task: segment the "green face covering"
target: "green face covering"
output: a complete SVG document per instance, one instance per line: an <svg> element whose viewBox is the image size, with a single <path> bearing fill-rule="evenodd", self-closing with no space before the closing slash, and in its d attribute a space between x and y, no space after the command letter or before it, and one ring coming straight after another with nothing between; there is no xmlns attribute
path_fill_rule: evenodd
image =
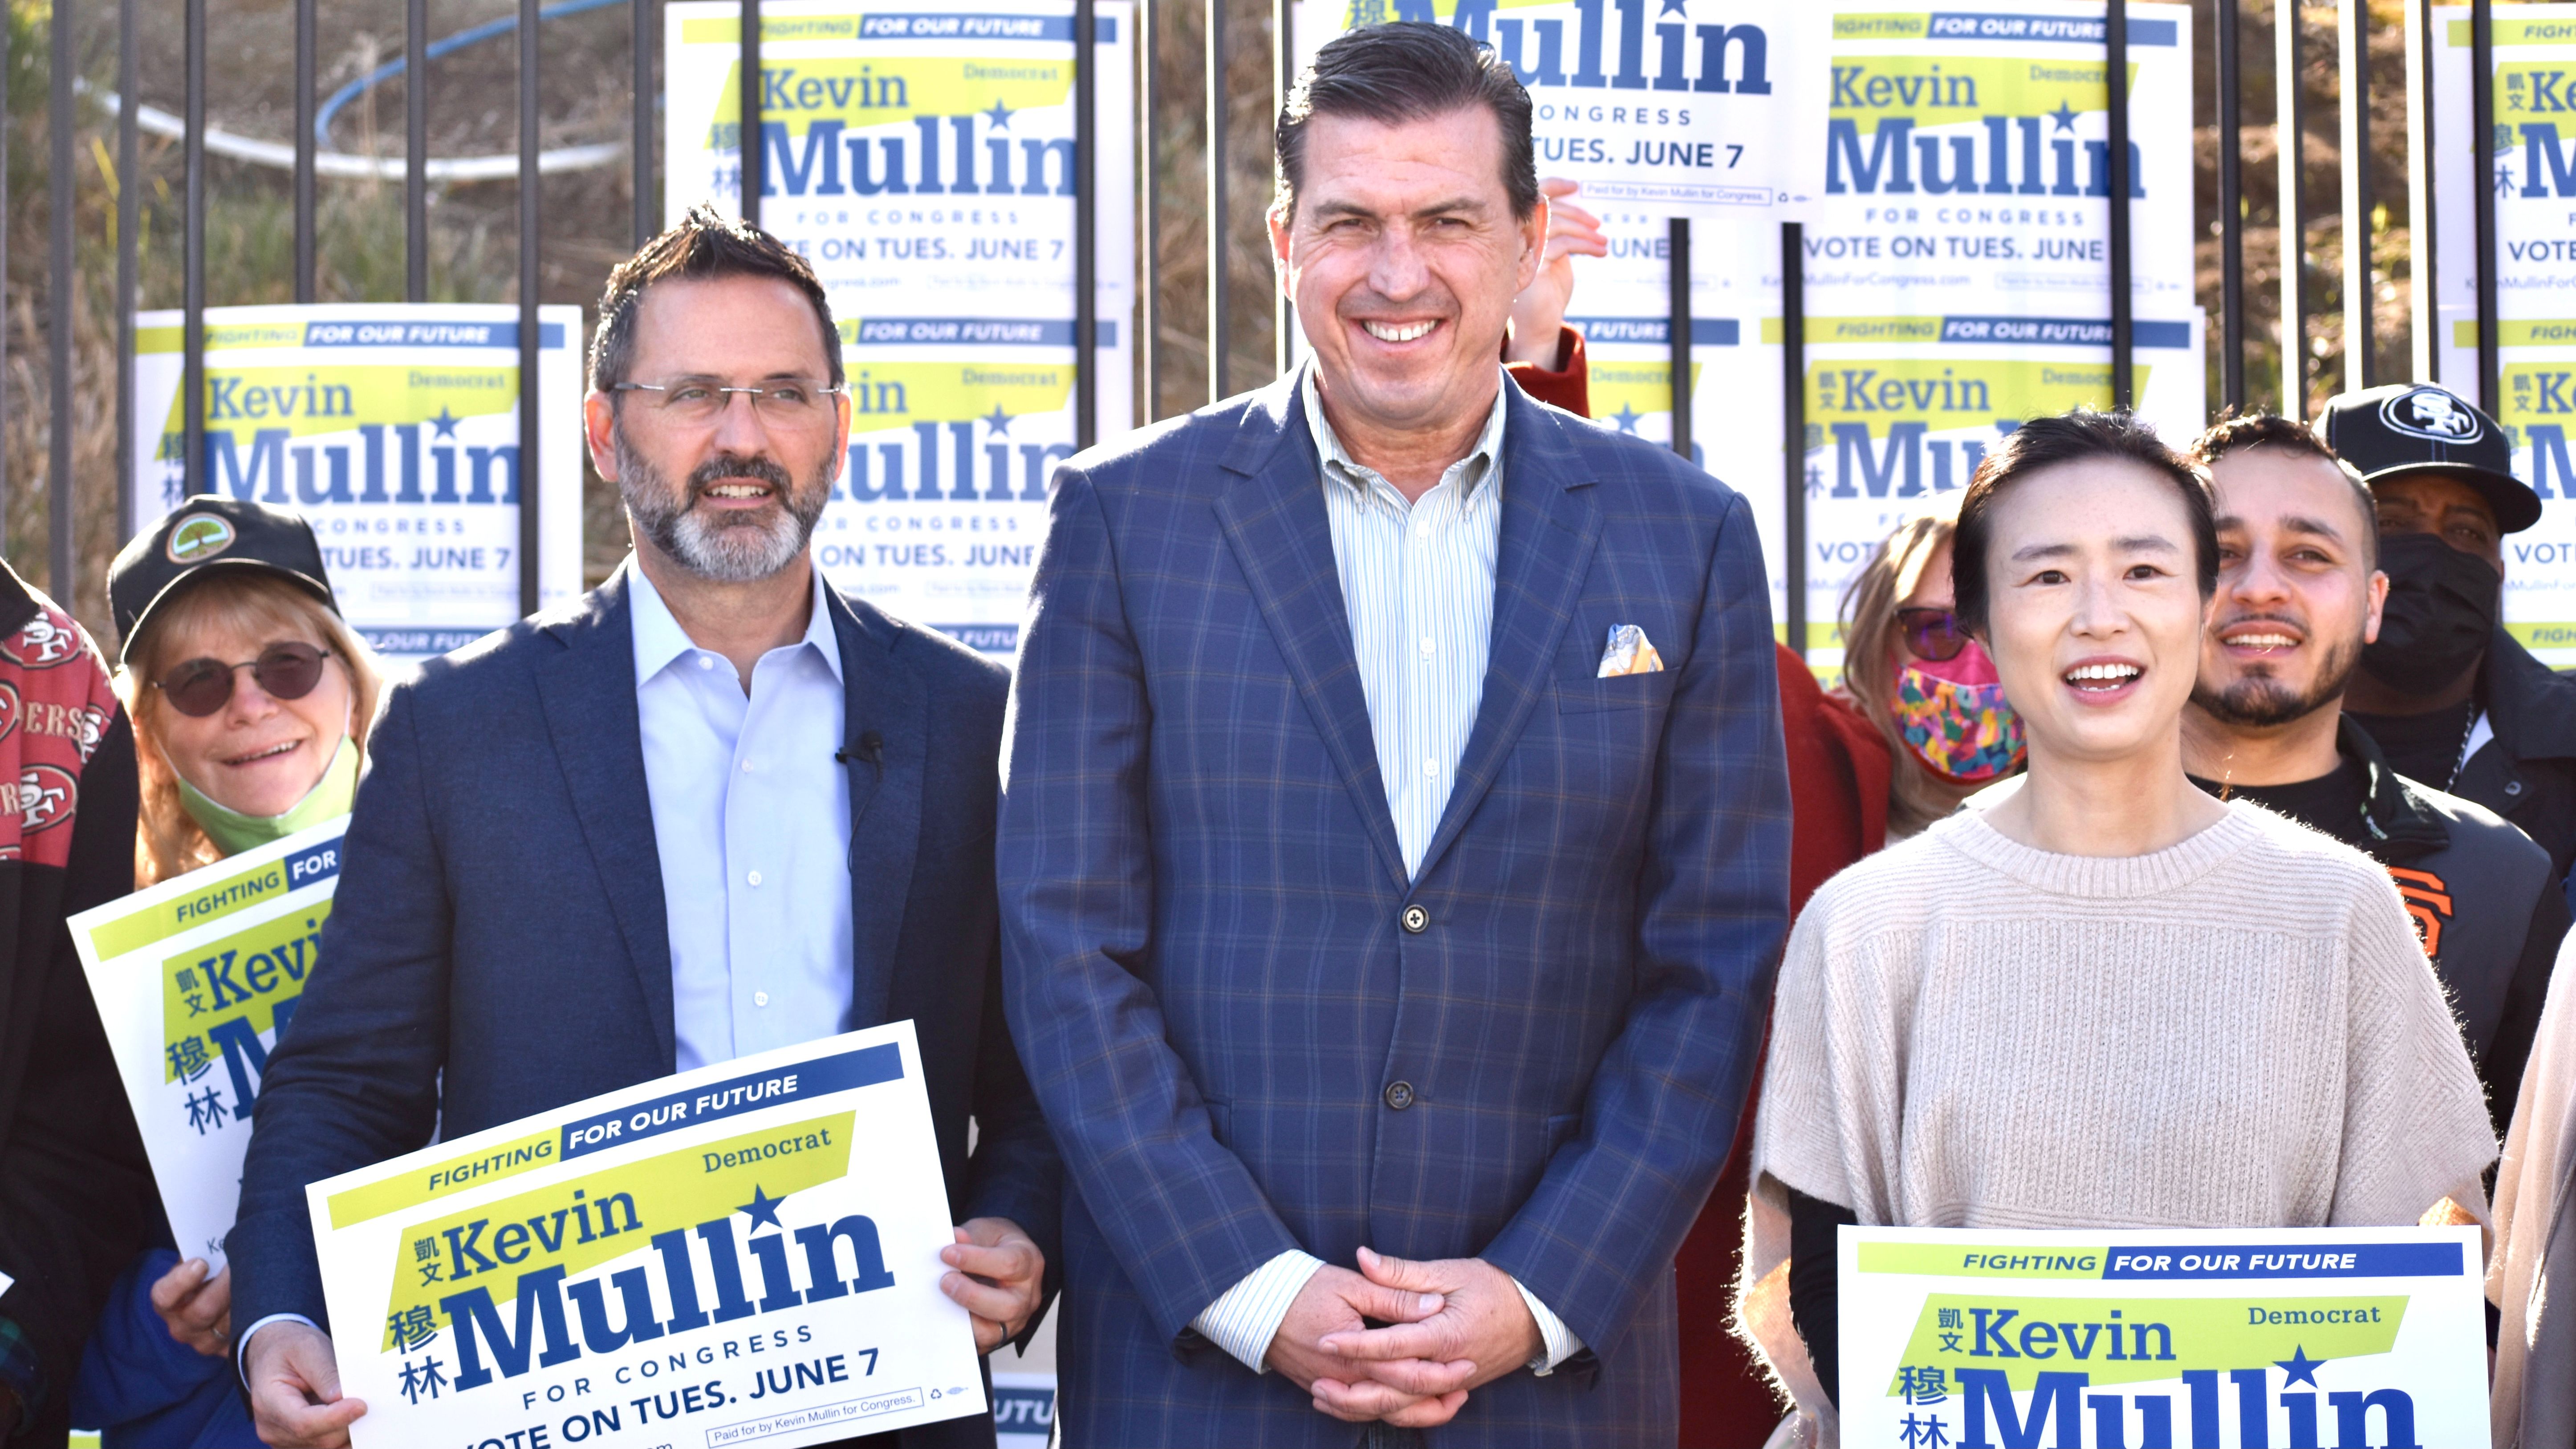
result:
<svg viewBox="0 0 2576 1449"><path fill-rule="evenodd" d="M352 810L358 758L344 735L321 778L300 802L283 814L266 818L244 815L217 803L180 777L179 790L184 807L223 854L230 856L311 827Z"/></svg>

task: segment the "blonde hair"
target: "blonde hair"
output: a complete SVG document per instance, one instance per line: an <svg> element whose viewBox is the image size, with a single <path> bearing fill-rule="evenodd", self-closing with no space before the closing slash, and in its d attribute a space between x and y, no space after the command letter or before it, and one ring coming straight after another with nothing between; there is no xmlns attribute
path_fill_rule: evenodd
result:
<svg viewBox="0 0 2576 1449"><path fill-rule="evenodd" d="M152 683L178 662L172 642L201 629L229 629L267 640L291 638L320 645L347 671L353 696L348 745L363 768L366 733L375 713L383 682L377 657L338 616L297 585L275 576L243 570L204 578L154 612L135 639L114 681L134 727L140 796L135 865L138 886L147 886L220 860L224 856L183 806L177 777L160 740L167 703Z"/></svg>
<svg viewBox="0 0 2576 1449"><path fill-rule="evenodd" d="M1844 645L1843 688L1887 740L1893 762L1888 818L1891 834L1913 834L1953 812L1961 795L1915 762L1890 705L1896 684L1896 609L1916 590L1930 561L1954 535L1962 492L1938 494L1884 538L1844 592L1840 613Z"/></svg>

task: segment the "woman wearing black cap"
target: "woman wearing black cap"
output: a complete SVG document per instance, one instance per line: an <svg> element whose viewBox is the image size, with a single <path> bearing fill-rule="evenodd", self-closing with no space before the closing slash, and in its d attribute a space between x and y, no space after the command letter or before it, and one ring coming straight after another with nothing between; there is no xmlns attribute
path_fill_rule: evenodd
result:
<svg viewBox="0 0 2576 1449"><path fill-rule="evenodd" d="M349 812L382 681L374 655L340 617L310 525L294 513L212 495L191 501L123 550L110 570L109 595L123 641L116 683L134 727L141 797L135 854L137 885L148 886ZM230 1277L167 1246L147 1250L122 1276L84 1360L73 1407L78 1422L102 1426L102 1445L258 1446L230 1366Z"/></svg>

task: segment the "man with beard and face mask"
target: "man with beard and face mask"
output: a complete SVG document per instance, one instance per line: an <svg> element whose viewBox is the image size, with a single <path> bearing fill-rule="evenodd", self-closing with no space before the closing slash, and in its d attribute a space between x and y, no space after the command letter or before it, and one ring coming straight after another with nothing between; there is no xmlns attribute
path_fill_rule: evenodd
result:
<svg viewBox="0 0 2576 1449"><path fill-rule="evenodd" d="M2474 801L2514 822L2551 854L2555 879L2564 880L2576 851L2576 683L2557 676L2531 656L2501 623L2505 535L2531 528L2542 516L2538 495L2511 475L2511 448L2496 422L2465 400L2433 384L2383 386L2337 397L2315 424L2320 437L2364 477L2376 501L2389 592L2379 637L2362 654L2346 707L2399 771Z"/></svg>
<svg viewBox="0 0 2576 1449"><path fill-rule="evenodd" d="M269 1445L342 1445L366 1406L340 1394L303 1185L620 1087L865 1026L910 1019L916 1031L949 1200L960 1212L941 1287L969 1311L982 1349L1028 1333L1041 1315L1056 1257L1057 1162L1002 1017L994 859L995 783L1007 677L1001 666L831 587L812 564L808 540L840 471L850 423L836 327L814 272L776 239L699 207L613 272L600 308L583 419L591 460L624 497L636 552L600 589L434 662L388 696L347 833L342 885L294 1026L268 1058L230 1251L243 1376L261 1436ZM848 1442L876 1446L993 1445L989 1414Z"/></svg>
<svg viewBox="0 0 2576 1449"><path fill-rule="evenodd" d="M2258 416L2224 419L2201 435L2190 451L2213 475L2221 570L2195 691L2183 718L2184 764L2195 782L2215 796L2248 799L2360 849L2388 869L2459 1017L2499 1131L2511 1114L2569 912L2545 851L2491 811L2394 771L2371 736L2343 715L2342 704L2371 639L2384 637L2389 580L2382 574L2373 498L2357 477L2312 432L2285 417Z"/></svg>

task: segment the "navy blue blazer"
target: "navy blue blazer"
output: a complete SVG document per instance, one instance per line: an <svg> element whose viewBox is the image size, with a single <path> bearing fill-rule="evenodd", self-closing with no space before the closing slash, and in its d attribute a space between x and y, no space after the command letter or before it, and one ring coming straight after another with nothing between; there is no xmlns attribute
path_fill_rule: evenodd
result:
<svg viewBox="0 0 2576 1449"><path fill-rule="evenodd" d="M431 664L393 691L373 735L318 966L265 1071L232 1234L236 1325L286 1311L326 1321L304 1184L422 1147L439 1124L453 1138L675 1071L674 1007L665 905L642 752L626 577L623 572L561 612L536 616ZM826 587L847 688L846 737L881 736L881 765L849 759L855 1021L914 1021L952 1209L958 1217L1007 1216L1059 1259L1057 1161L1009 1040L1000 1004L992 845L1006 672L973 652ZM968 1154L969 1117L981 1135Z"/></svg>
<svg viewBox="0 0 2576 1449"><path fill-rule="evenodd" d="M1440 1442L1670 1446L1676 1434L1673 1257L1722 1166L1751 1077L1785 921L1790 822L1765 572L1745 500L1681 459L1510 392L1489 670L1454 789L1417 879L1407 879L1378 771L1312 443L1292 379L1069 461L1060 472L1014 691L1000 845L1006 1000L1025 1065L1069 1169L1060 1418L1069 1444L1351 1444L1357 1436L1278 1375L1256 1376L1186 1327L1247 1273L1291 1247L1350 1268L1360 1245L1415 1259L1478 1255L1516 1277L1581 1336L1589 1351L1545 1379L1518 1372L1476 1391ZM1611 629L1640 624L1666 665L1660 673L1596 678Z"/></svg>

